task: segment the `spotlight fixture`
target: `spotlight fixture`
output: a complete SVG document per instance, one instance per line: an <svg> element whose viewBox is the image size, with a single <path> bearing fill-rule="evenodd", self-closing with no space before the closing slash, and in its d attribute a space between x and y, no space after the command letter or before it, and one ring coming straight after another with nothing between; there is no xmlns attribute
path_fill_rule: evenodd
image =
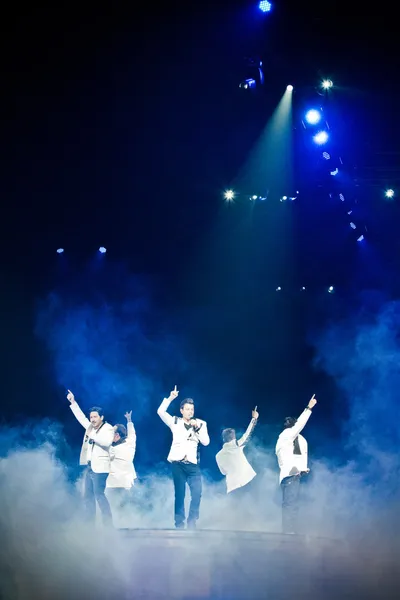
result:
<svg viewBox="0 0 400 600"><path fill-rule="evenodd" d="M319 110L313 109L309 109L311 110L308 110L305 116L305 118L306 122L310 125L315 125L319 123L322 117L321 113Z"/></svg>
<svg viewBox="0 0 400 600"><path fill-rule="evenodd" d="M224 196L225 200L229 202L229 201L233 201L235 194L233 190L228 190L224 192Z"/></svg>
<svg viewBox="0 0 400 600"><path fill-rule="evenodd" d="M328 140L329 137L327 132L325 131L320 131L315 135L313 136L313 140L316 144L321 145L325 144Z"/></svg>
<svg viewBox="0 0 400 600"><path fill-rule="evenodd" d="M328 289L328 293L333 294L334 292L335 291L333 286L330 286Z"/></svg>
<svg viewBox="0 0 400 600"><path fill-rule="evenodd" d="M333 87L333 83L332 80L328 79L324 80L323 80L321 84L321 87L325 90L331 89Z"/></svg>
<svg viewBox="0 0 400 600"><path fill-rule="evenodd" d="M57 254L62 254L64 251L64 249L62 248L58 248L57 250Z"/></svg>
<svg viewBox="0 0 400 600"><path fill-rule="evenodd" d="M386 199L387 198L393 198L394 196L394 190L392 189L387 189L385 192Z"/></svg>
<svg viewBox="0 0 400 600"><path fill-rule="evenodd" d="M106 253L106 248L104 247L100 247L99 250L99 252L103 254Z"/></svg>
<svg viewBox="0 0 400 600"><path fill-rule="evenodd" d="M271 3L266 0L263 0L259 2L259 8L262 12L266 13L271 11L272 5Z"/></svg>
<svg viewBox="0 0 400 600"><path fill-rule="evenodd" d="M293 91L293 85L288 85L287 87L287 91L289 91L289 92Z"/></svg>

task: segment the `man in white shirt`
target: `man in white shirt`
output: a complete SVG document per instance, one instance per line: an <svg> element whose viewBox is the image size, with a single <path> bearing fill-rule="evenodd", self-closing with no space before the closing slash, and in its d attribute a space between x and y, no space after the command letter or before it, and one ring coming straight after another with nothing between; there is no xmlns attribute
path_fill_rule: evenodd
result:
<svg viewBox="0 0 400 600"><path fill-rule="evenodd" d="M239 490L244 490L257 474L249 463L244 453L244 449L256 425L259 415L256 407L252 412L252 418L243 436L238 441L236 438L236 433L234 429L226 429L222 431L223 447L216 455L216 462L222 474L226 476L226 481L227 493L237 495Z"/></svg>
<svg viewBox="0 0 400 600"><path fill-rule="evenodd" d="M120 424L114 425L114 437L113 442L109 450L110 462L110 469L106 484L107 493L111 492L115 496L115 507L122 509L129 501L131 489L137 476L135 470L133 462L136 448L136 434L134 425L131 419L132 411L124 414L127 421L127 426Z"/></svg>
<svg viewBox="0 0 400 600"><path fill-rule="evenodd" d="M171 448L167 459L171 464L175 493L175 528L184 528L185 522L185 510L184 503L187 482L191 493L191 501L187 525L188 529L195 529L198 518L202 491L202 483L199 462L199 442L206 447L210 442L206 422L199 419L194 419L194 401L189 398L184 399L179 406L182 417L174 417L167 412L170 403L179 395L176 385L169 397L163 400L157 411L158 414L165 424L171 429L173 438Z"/></svg>
<svg viewBox="0 0 400 600"><path fill-rule="evenodd" d="M87 467L84 476L84 505L87 518L94 521L96 514L96 500L100 509L104 525L112 526L112 517L110 507L105 493L106 482L110 468L109 450L114 438L114 428L105 421L103 412L100 407L94 407L90 409L89 421L78 405L72 392L68 390L67 398L70 403L70 407L78 422L84 427L85 431L80 457L80 465Z"/></svg>
<svg viewBox="0 0 400 600"><path fill-rule="evenodd" d="M300 433L303 429L311 415L312 409L316 405L317 401L313 395L306 408L298 419L291 417L287 417L284 422L284 429L279 436L276 446L276 454L280 470L279 482L282 490L282 529L283 533L296 533L299 502L300 480L301 476L309 472L307 461L308 451L308 445L306 440Z"/></svg>

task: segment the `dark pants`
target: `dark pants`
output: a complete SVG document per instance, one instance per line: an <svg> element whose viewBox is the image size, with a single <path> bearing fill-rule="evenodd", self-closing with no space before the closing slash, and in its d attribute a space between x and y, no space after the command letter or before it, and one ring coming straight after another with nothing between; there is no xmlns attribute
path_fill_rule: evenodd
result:
<svg viewBox="0 0 400 600"><path fill-rule="evenodd" d="M297 533L297 522L299 507L300 477L301 476L297 475L284 478L281 483L282 493L282 533Z"/></svg>
<svg viewBox="0 0 400 600"><path fill-rule="evenodd" d="M84 506L86 518L89 521L94 521L96 514L96 500L102 515L103 525L112 526L112 515L108 500L105 494L106 481L109 473L94 473L89 465L85 471L84 486Z"/></svg>
<svg viewBox="0 0 400 600"><path fill-rule="evenodd" d="M195 528L199 516L199 512L202 490L202 480L199 465L182 462L173 462L171 463L175 494L175 526L183 529L185 521L185 508L184 504L186 489L186 482L189 486L191 495L191 500L189 514L187 522L188 528Z"/></svg>

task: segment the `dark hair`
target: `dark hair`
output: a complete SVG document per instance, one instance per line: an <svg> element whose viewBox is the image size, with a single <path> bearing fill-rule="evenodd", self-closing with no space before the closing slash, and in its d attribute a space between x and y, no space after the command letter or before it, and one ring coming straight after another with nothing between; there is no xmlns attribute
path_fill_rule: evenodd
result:
<svg viewBox="0 0 400 600"><path fill-rule="evenodd" d="M222 439L224 443L230 442L236 438L236 434L235 430L231 428L227 428L222 431Z"/></svg>
<svg viewBox="0 0 400 600"><path fill-rule="evenodd" d="M91 408L90 407L89 414L93 412L97 412L98 413L100 417L104 417L104 413L102 408L97 406L95 406Z"/></svg>
<svg viewBox="0 0 400 600"><path fill-rule="evenodd" d="M182 409L183 408L185 404L193 405L194 407L194 402L192 398L185 398L185 399L181 401L180 405L180 409Z"/></svg>
<svg viewBox="0 0 400 600"><path fill-rule="evenodd" d="M119 424L115 425L115 433L118 433L121 439L125 439L127 436L127 431L126 427L122 424Z"/></svg>
<svg viewBox="0 0 400 600"><path fill-rule="evenodd" d="M292 417L286 417L284 421L284 428L290 428L294 426L297 422L297 419L296 419Z"/></svg>

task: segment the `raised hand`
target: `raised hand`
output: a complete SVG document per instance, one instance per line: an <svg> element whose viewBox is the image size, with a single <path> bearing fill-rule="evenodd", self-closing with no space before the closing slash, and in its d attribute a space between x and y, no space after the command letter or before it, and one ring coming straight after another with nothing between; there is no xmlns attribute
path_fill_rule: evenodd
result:
<svg viewBox="0 0 400 600"><path fill-rule="evenodd" d="M259 413L257 411L257 405L252 412L252 418L257 420L259 416Z"/></svg>
<svg viewBox="0 0 400 600"><path fill-rule="evenodd" d="M308 406L311 410L317 403L317 398L316 400L315 395L314 393L308 404Z"/></svg>
<svg viewBox="0 0 400 600"><path fill-rule="evenodd" d="M73 393L69 390L68 389L67 398L67 399L71 404L75 402L75 398Z"/></svg>
<svg viewBox="0 0 400 600"><path fill-rule="evenodd" d="M171 391L170 394L169 398L171 401L178 397L179 393L178 389L177 391L177 387L175 384L174 390Z"/></svg>
<svg viewBox="0 0 400 600"><path fill-rule="evenodd" d="M132 409L130 412L126 412L124 416L125 416L126 420L129 422L131 422Z"/></svg>

